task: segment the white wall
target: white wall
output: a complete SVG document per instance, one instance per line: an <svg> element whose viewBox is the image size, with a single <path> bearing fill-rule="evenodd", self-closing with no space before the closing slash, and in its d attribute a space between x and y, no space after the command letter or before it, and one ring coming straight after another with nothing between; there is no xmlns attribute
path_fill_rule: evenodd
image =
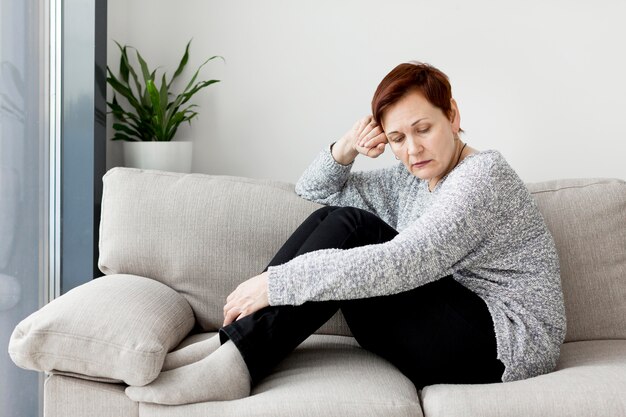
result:
<svg viewBox="0 0 626 417"><path fill-rule="evenodd" d="M555 0L506 1L476 0L404 1L346 0L288 1L272 0L181 0L108 0L109 39L136 46L152 65L160 64L172 75L188 39L193 38L190 71L210 55L223 55L227 62L214 61L203 68L202 76L223 80L196 96L201 112L191 127L183 126L178 137L194 139L193 172L268 178L294 182L320 149L341 136L360 117L368 113L372 94L381 78L398 63L417 59L431 63L449 75L460 110L467 143L478 149L499 149L524 180L529 182L571 177L615 177L626 179L626 136L623 129L626 118L626 55L624 51L626 2L619 0L575 1ZM355 169L371 169L395 162L390 151L377 160L358 160ZM119 143L109 142L108 167L120 165ZM109 65L117 70L119 55L111 40L109 48Z"/></svg>

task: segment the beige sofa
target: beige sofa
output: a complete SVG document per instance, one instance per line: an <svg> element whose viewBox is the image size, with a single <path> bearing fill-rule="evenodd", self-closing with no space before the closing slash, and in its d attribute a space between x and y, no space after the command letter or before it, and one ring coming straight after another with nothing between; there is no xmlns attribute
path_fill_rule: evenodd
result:
<svg viewBox="0 0 626 417"><path fill-rule="evenodd" d="M557 370L549 374L517 382L480 385L434 385L417 392L410 382L389 363L359 348L339 314L306 341L268 377L253 388L252 396L237 401L168 406L132 402L124 393L125 384L88 380L79 375L67 376L54 369L45 382L45 417L135 417L282 416L424 416L428 417L503 416L545 417L551 416L610 417L626 416L626 182L614 179L580 179L528 184L556 240L560 257L568 327ZM192 309L196 327L178 347L189 345L212 335L221 324L223 299L239 282L260 272L297 225L319 205L303 200L294 193L292 184L264 180L196 174L181 174L116 167L105 174L100 232L100 268L107 276L97 280L123 279L124 273L157 280L181 294Z"/></svg>

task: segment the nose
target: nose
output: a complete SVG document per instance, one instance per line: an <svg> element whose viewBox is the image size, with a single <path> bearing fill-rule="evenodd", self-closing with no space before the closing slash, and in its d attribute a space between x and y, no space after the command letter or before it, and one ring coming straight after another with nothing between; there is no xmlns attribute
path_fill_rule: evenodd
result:
<svg viewBox="0 0 626 417"><path fill-rule="evenodd" d="M409 155L413 155L415 156L419 154L423 149L420 142L419 143L419 139L412 135L406 137L407 145L407 151Z"/></svg>

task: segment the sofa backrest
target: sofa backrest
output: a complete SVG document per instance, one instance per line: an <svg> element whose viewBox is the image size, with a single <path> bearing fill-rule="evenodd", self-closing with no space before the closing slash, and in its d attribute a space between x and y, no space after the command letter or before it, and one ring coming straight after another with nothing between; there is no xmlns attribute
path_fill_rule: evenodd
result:
<svg viewBox="0 0 626 417"><path fill-rule="evenodd" d="M222 325L224 304L227 296L241 282L261 272L296 227L320 205L305 200L295 195L292 184L267 180L199 174L185 174L117 167L108 171L104 177L99 249L99 269L106 274L133 274L155 279L178 291L189 301L200 327L206 331L214 331ZM621 338L626 340L626 182L618 180L585 179L553 181L528 185L554 237L559 254L568 325L566 341ZM321 333L351 335L349 329L339 313L317 332Z"/></svg>
<svg viewBox="0 0 626 417"><path fill-rule="evenodd" d="M567 321L566 341L605 339L626 339L626 182L615 179L570 179L531 184L526 184L533 195L554 238L559 255Z"/></svg>
<svg viewBox="0 0 626 417"><path fill-rule="evenodd" d="M238 284L262 272L277 251L302 221L321 205L304 200L296 195L292 184L266 180L199 174L187 174L117 167L104 174L99 243L99 269L105 274L127 273L152 278L169 286L184 296L192 307L198 324L204 331L215 331L222 325L225 300ZM319 330L320 333L350 335L349 329L339 313Z"/></svg>

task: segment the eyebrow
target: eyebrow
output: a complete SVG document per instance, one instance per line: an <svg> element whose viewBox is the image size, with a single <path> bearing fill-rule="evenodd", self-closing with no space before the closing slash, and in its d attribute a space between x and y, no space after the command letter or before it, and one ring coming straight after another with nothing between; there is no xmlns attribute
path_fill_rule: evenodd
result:
<svg viewBox="0 0 626 417"><path fill-rule="evenodd" d="M425 119L427 119L427 117L426 117L419 119L414 122L409 126L413 127L414 126L421 121ZM396 133L400 133L396 131L393 131L391 132L386 133L386 135L390 135Z"/></svg>

